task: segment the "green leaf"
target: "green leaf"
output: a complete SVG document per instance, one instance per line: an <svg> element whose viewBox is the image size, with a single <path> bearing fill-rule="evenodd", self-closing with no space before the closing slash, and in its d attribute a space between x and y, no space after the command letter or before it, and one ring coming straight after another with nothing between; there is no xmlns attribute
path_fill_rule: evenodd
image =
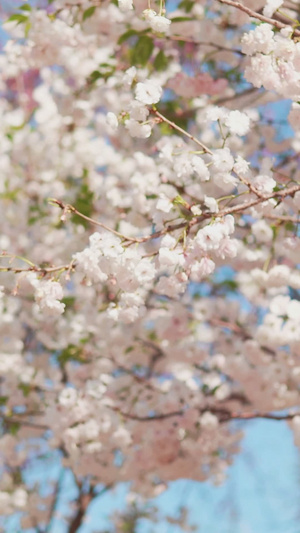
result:
<svg viewBox="0 0 300 533"><path fill-rule="evenodd" d="M0 193L0 198L2 199L14 201L17 199L19 192L20 194L21 188L18 188L10 191L8 190L4 192Z"/></svg>
<svg viewBox="0 0 300 533"><path fill-rule="evenodd" d="M130 346L126 348L125 353L126 354L127 354L134 350L134 346Z"/></svg>
<svg viewBox="0 0 300 533"><path fill-rule="evenodd" d="M188 21L192 21L193 19L193 18L185 16L177 16L179 17L175 17L170 19L172 23L183 22Z"/></svg>
<svg viewBox="0 0 300 533"><path fill-rule="evenodd" d="M189 208L189 204L179 195L177 195L172 201L173 205L183 206L184 207Z"/></svg>
<svg viewBox="0 0 300 533"><path fill-rule="evenodd" d="M74 361L83 362L83 360L81 356L82 354L83 348L77 346L73 344L69 344L66 348L61 351L61 352L58 356L58 362L63 366L69 361Z"/></svg>
<svg viewBox="0 0 300 533"><path fill-rule="evenodd" d="M83 184L77 197L74 203L74 207L81 213L86 216L91 217L93 210L93 206L94 194L89 188L87 184ZM72 217L72 222L78 225L83 225L86 229L89 225L89 222L85 220L78 215L74 214Z"/></svg>
<svg viewBox="0 0 300 533"><path fill-rule="evenodd" d="M11 434L11 435L15 436L20 428L20 424L16 422L12 423L9 423L9 431Z"/></svg>
<svg viewBox="0 0 300 533"><path fill-rule="evenodd" d="M150 333L149 331L148 337L150 341L156 341L157 339L157 335L155 331L153 329Z"/></svg>
<svg viewBox="0 0 300 533"><path fill-rule="evenodd" d="M8 396L0 396L0 406L1 406L5 405L8 399Z"/></svg>
<svg viewBox="0 0 300 533"><path fill-rule="evenodd" d="M28 17L22 14L13 14L8 18L7 22L15 21L19 23L18 24L29 21L28 20Z"/></svg>
<svg viewBox="0 0 300 533"><path fill-rule="evenodd" d="M29 394L31 390L31 386L25 383L20 383L18 388L21 390L22 390L24 396L27 397Z"/></svg>
<svg viewBox="0 0 300 533"><path fill-rule="evenodd" d="M95 83L98 79L102 79L106 80L113 74L115 70L115 66L105 63L99 65L99 70L96 70L91 73L88 80L90 84L91 84Z"/></svg>
<svg viewBox="0 0 300 533"><path fill-rule="evenodd" d="M65 304L66 308L66 309L71 308L73 307L76 299L72 296L67 296L62 299L61 302Z"/></svg>
<svg viewBox="0 0 300 533"><path fill-rule="evenodd" d="M138 35L138 32L135 30L131 29L127 31L122 35L120 37L118 40L118 44L121 44L130 38Z"/></svg>
<svg viewBox="0 0 300 533"><path fill-rule="evenodd" d="M159 128L162 136L169 136L173 134L173 129L168 124L163 122L164 123L159 124Z"/></svg>
<svg viewBox="0 0 300 533"><path fill-rule="evenodd" d="M24 30L25 38L29 37L28 36L29 32L31 28L31 25L30 21L27 21L27 24L26 22Z"/></svg>
<svg viewBox="0 0 300 533"><path fill-rule="evenodd" d="M100 71L96 70L97 71L93 71L90 75L89 77L89 81L90 83L94 83L99 79L103 77L103 76Z"/></svg>
<svg viewBox="0 0 300 533"><path fill-rule="evenodd" d="M38 222L47 215L47 213L45 209L39 204L35 204L29 207L30 216L28 220L28 221L29 227L37 222Z"/></svg>
<svg viewBox="0 0 300 533"><path fill-rule="evenodd" d="M230 290L234 291L238 289L238 283L234 280L227 279L227 280L222 281L219 285L219 286L224 288Z"/></svg>
<svg viewBox="0 0 300 533"><path fill-rule="evenodd" d="M92 6L90 7L84 11L83 16L83 21L84 21L89 18L93 15L96 9L96 6Z"/></svg>
<svg viewBox="0 0 300 533"><path fill-rule="evenodd" d="M294 231L295 229L295 223L291 222L293 221L289 221L285 223L285 226L284 226L287 231Z"/></svg>
<svg viewBox="0 0 300 533"><path fill-rule="evenodd" d="M136 44L131 52L131 64L134 65L146 66L146 65L152 54L154 47L153 39L148 36L144 35L138 39Z"/></svg>
<svg viewBox="0 0 300 533"><path fill-rule="evenodd" d="M160 50L154 60L154 62L153 64L155 69L159 71L162 71L166 69L169 61L167 57L164 53L163 50Z"/></svg>
<svg viewBox="0 0 300 533"><path fill-rule="evenodd" d="M31 7L30 4L26 3L22 5L19 8L20 10L31 11Z"/></svg>
<svg viewBox="0 0 300 533"><path fill-rule="evenodd" d="M185 10L186 12L190 12L192 10L194 3L194 1L192 0L182 0L178 6L181 9Z"/></svg>

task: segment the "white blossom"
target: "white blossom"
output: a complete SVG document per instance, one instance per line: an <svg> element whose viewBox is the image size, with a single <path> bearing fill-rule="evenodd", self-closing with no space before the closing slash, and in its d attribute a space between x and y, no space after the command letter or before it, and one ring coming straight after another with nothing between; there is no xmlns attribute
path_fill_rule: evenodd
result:
<svg viewBox="0 0 300 533"><path fill-rule="evenodd" d="M143 104L148 105L154 104L158 103L162 95L162 90L161 86L157 83L148 79L146 82L139 82L136 87L135 92L136 99Z"/></svg>
<svg viewBox="0 0 300 533"><path fill-rule="evenodd" d="M126 120L125 125L129 132L132 137L142 138L143 139L148 138L151 134L151 125L149 124L144 124L137 121L133 119L128 119L130 120Z"/></svg>
<svg viewBox="0 0 300 533"><path fill-rule="evenodd" d="M109 126L115 131L117 130L118 126L118 120L115 114L111 112L108 112L106 116L106 121Z"/></svg>
<svg viewBox="0 0 300 533"><path fill-rule="evenodd" d="M267 0L266 4L263 10L263 14L267 17L272 17L272 16L277 9L280 8L283 3L283 0Z"/></svg>
<svg viewBox="0 0 300 533"><path fill-rule="evenodd" d="M271 241L273 237L273 232L269 225L263 220L259 220L252 225L252 232L255 237L259 242L266 243Z"/></svg>
<svg viewBox="0 0 300 533"><path fill-rule="evenodd" d="M65 308L65 304L58 301L63 298L63 290L61 284L57 282L53 281L41 281L37 287L35 293L35 298L38 304L41 311L46 315L50 316L54 316L59 315L63 313Z"/></svg>
<svg viewBox="0 0 300 533"><path fill-rule="evenodd" d="M228 128L230 132L231 133L243 136L244 135L245 135L249 132L250 128L250 120L248 116L244 113L241 112L237 110L233 111L230 111L227 116L224 122L225 124Z"/></svg>
<svg viewBox="0 0 300 533"><path fill-rule="evenodd" d="M133 9L133 0L118 0L118 5L121 11L126 12Z"/></svg>
<svg viewBox="0 0 300 533"><path fill-rule="evenodd" d="M156 32L163 33L167 33L169 29L170 23L171 25L171 20L163 16L158 15L149 19L150 25L152 29Z"/></svg>

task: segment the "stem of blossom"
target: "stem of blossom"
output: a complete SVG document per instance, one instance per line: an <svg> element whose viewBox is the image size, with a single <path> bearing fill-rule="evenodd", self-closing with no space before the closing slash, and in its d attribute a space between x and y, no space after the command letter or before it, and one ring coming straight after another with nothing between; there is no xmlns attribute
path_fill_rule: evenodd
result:
<svg viewBox="0 0 300 533"><path fill-rule="evenodd" d="M300 212L298 216L280 215L273 215L269 214L263 216L266 218L267 218L284 222L291 222L296 224L300 224Z"/></svg>
<svg viewBox="0 0 300 533"><path fill-rule="evenodd" d="M211 155L214 153L200 141L192 135L180 127L175 123L166 118L166 117L157 111L154 107L152 111L160 120L161 121L167 123L169 126L178 131L201 147L204 152Z"/></svg>
<svg viewBox="0 0 300 533"><path fill-rule="evenodd" d="M128 245L135 243L143 243L162 236L173 231L186 227L188 229L208 218L213 218L213 213L204 213L199 217L194 217L190 222L185 221L167 227L142 238L127 237L99 222L87 217L81 213L72 206L68 204L68 210L74 213L95 225L97 225L113 233L128 242ZM295 193L300 190L300 183L291 187L270 193L266 195L257 194L256 189L255 190L256 198L252 200L224 209L217 214L217 218L220 218L230 214L246 210L258 204L273 198L284 198ZM59 200L51 199L51 201L63 209L65 208L65 204ZM57 266L55 270L59 270Z"/></svg>
<svg viewBox="0 0 300 533"><path fill-rule="evenodd" d="M279 9L274 12L289 20L293 22L294 25L295 23L295 26L299 26L299 21L291 17L283 12Z"/></svg>
<svg viewBox="0 0 300 533"><path fill-rule="evenodd" d="M71 261L70 265L64 265L53 267L46 268L44 267L39 267L35 265L31 266L33 267L25 268L4 267L0 267L0 272L12 272L16 273L27 272L37 272L42 274L46 274L51 273L68 270L68 271L72 269L74 265L73 266Z"/></svg>
<svg viewBox="0 0 300 533"><path fill-rule="evenodd" d="M240 98L244 98L246 96L257 93L257 97L263 96L264 92L260 92L258 91L260 90L255 87L251 87L251 88L244 90L246 91L238 92L232 95L214 99L213 103L216 105L222 105L230 101L234 101Z"/></svg>
<svg viewBox="0 0 300 533"><path fill-rule="evenodd" d="M257 197L262 198L264 197L264 194L257 190L247 179L243 177L239 174L235 173L240 181L245 185L248 187L249 191L250 191L256 195Z"/></svg>
<svg viewBox="0 0 300 533"><path fill-rule="evenodd" d="M73 269L75 264L75 260L72 260L70 263L66 273L65 279L67 280L65 281L69 281L70 279L71 270Z"/></svg>
<svg viewBox="0 0 300 533"><path fill-rule="evenodd" d="M2 252L1 254L0 252L0 257L4 257L9 258L11 259L11 263L14 259L18 259L26 263L32 267L36 266L31 261L26 258L22 256L19 256L14 254L10 254L6 252Z"/></svg>
<svg viewBox="0 0 300 533"><path fill-rule="evenodd" d="M217 214L217 218L220 218L230 214L242 211L245 211L249 208L259 204L270 199L275 198L283 198L287 196L295 194L296 192L300 190L300 184L294 186L270 193L267 195L261 196L249 201L224 209ZM186 226L189 229L195 225L203 221L208 218L211 218L216 215L210 213L204 213L198 217L193 219L187 223L186 221L172 226L168 226L162 230L161 230L150 235L139 239L135 239L135 242L139 243L146 242L152 239L161 237L161 236Z"/></svg>
<svg viewBox="0 0 300 533"><path fill-rule="evenodd" d="M58 205L62 210L63 208L63 213L70 212L71 212L77 215L83 219L112 233L124 240L129 241L136 242L136 239L129 237L125 237L124 235L100 222L93 219L85 215L79 211L73 206L69 204L64 204L62 201L55 199L50 198L49 203Z"/></svg>
<svg viewBox="0 0 300 533"><path fill-rule="evenodd" d="M230 207L218 213L218 217L220 217L236 212L242 211L248 209L248 208L268 200L274 198L285 198L286 196L293 195L300 190L300 183L289 188L287 188L277 191L268 194L255 199L245 203ZM207 218L205 215L204 213L205 218Z"/></svg>
<svg viewBox="0 0 300 533"><path fill-rule="evenodd" d="M154 108L153 113L158 117L164 122L171 126L174 129L178 131L190 139L194 142L201 147L204 152L210 155L213 155L213 152L209 148L196 138L190 134L185 130L177 125L177 124L173 122L168 119ZM237 174L238 178L255 194L260 198L263 198L263 195L252 186L251 183ZM220 121L218 121L221 135L225 144L226 138L223 134Z"/></svg>
<svg viewBox="0 0 300 533"><path fill-rule="evenodd" d="M163 39L169 40L182 41L193 44L198 45L214 47L215 48L219 51L226 51L237 54L243 56L245 55L242 51L236 48L231 48L214 43L207 41L196 40L190 39L184 36L176 35L164 35ZM157 35L149 33L148 35L153 38L160 39Z"/></svg>
<svg viewBox="0 0 300 533"><path fill-rule="evenodd" d="M285 28L289 25L284 23L283 23L275 19L267 17L247 7L239 2L232 0L218 0L221 4L225 4L236 8L242 11L251 17L270 24L280 30L281 29ZM298 30L294 30L293 34L296 36L300 36L300 31Z"/></svg>

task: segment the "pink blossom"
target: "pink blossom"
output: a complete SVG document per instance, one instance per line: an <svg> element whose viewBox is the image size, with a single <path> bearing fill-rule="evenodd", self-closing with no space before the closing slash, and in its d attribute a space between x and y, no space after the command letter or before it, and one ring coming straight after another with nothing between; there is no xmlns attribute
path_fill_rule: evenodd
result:
<svg viewBox="0 0 300 533"><path fill-rule="evenodd" d="M168 84L168 88L172 89L177 95L187 98L194 98L202 94L215 95L223 92L226 88L228 83L226 79L221 78L215 81L208 73L201 73L192 78L184 73L178 73L173 79L169 80Z"/></svg>

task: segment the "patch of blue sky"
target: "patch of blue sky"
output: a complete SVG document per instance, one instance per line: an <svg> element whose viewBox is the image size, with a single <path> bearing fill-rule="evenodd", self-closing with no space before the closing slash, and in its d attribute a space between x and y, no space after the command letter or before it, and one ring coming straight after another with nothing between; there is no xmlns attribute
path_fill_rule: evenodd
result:
<svg viewBox="0 0 300 533"><path fill-rule="evenodd" d="M258 109L262 117L263 121L265 120L270 124L274 123L274 139L277 143L293 137L295 133L289 123L287 118L291 107L292 101L287 99L283 99L277 102L270 102L262 106L259 106Z"/></svg>

